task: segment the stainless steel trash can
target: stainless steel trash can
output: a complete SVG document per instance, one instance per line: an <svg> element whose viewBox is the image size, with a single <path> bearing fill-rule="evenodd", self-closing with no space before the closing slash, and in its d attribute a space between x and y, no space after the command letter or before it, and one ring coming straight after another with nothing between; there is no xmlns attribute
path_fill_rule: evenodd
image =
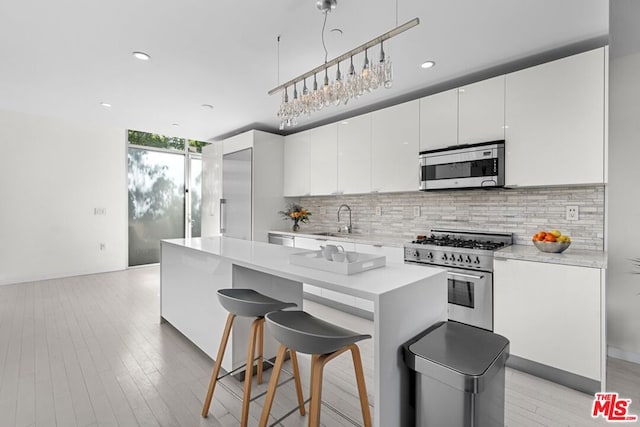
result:
<svg viewBox="0 0 640 427"><path fill-rule="evenodd" d="M415 372L415 425L421 427L504 427L505 365L509 352L509 341L504 337L486 330L451 321L437 323L404 345L404 356L406 364Z"/></svg>

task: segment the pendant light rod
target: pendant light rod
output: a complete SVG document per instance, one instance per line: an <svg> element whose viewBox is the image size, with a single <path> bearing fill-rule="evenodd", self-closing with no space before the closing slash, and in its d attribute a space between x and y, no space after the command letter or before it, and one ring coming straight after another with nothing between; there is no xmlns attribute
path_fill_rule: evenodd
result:
<svg viewBox="0 0 640 427"><path fill-rule="evenodd" d="M368 49L379 44L384 41L404 32L418 25L420 21L418 17L413 19L377 37L319 66L289 81L270 90L267 94L272 95L281 91L288 87L332 66Z"/></svg>

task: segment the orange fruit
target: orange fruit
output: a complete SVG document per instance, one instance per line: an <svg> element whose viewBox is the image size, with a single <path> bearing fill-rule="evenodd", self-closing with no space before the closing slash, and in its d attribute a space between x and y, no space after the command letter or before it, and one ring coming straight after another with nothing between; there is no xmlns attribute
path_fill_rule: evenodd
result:
<svg viewBox="0 0 640 427"><path fill-rule="evenodd" d="M548 233L547 235L546 233L544 240L547 242L556 242L557 238L552 234Z"/></svg>

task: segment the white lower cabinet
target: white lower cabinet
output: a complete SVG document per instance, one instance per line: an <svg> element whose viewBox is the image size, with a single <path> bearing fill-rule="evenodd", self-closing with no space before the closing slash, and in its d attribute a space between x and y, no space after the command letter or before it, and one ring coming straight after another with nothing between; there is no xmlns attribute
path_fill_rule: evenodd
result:
<svg viewBox="0 0 640 427"><path fill-rule="evenodd" d="M356 252L372 254L378 255L382 255L386 257L386 262L393 262L404 263L404 249L400 247L393 247L378 245L364 244L356 243L355 248Z"/></svg>
<svg viewBox="0 0 640 427"><path fill-rule="evenodd" d="M319 250L321 245L333 244L342 246L347 251L354 251L362 253L385 255L387 262L404 262L404 253L403 248L338 241L319 238L295 237L294 244L295 248L300 248L314 250ZM303 288L304 292L310 294L353 307L369 312L374 312L374 302L369 300L321 288L308 284L304 283Z"/></svg>
<svg viewBox="0 0 640 427"><path fill-rule="evenodd" d="M310 285L306 283L303 283L303 292L308 293L319 296L321 296L321 288L320 288L316 286Z"/></svg>
<svg viewBox="0 0 640 427"><path fill-rule="evenodd" d="M356 297L321 288L305 283L303 283L303 291L310 294L351 306L356 307ZM339 241L335 241L322 238L315 238L295 237L294 242L294 247L313 250L320 250L320 246L324 246L328 244L339 245L343 247L345 251L354 251L356 246L352 243Z"/></svg>
<svg viewBox="0 0 640 427"><path fill-rule="evenodd" d="M598 381L602 380L603 347L602 290L602 269L516 260L494 259L494 331L510 340L510 354Z"/></svg>

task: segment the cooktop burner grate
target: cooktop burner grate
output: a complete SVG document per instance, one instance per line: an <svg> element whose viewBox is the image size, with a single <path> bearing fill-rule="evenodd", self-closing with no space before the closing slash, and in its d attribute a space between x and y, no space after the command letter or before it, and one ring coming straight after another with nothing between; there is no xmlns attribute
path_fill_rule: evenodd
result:
<svg viewBox="0 0 640 427"><path fill-rule="evenodd" d="M452 247L469 249L490 250L495 250L505 246L504 242L487 241L471 239L454 238L447 236L440 236L433 235L412 241L413 244L431 245L445 247Z"/></svg>

